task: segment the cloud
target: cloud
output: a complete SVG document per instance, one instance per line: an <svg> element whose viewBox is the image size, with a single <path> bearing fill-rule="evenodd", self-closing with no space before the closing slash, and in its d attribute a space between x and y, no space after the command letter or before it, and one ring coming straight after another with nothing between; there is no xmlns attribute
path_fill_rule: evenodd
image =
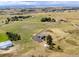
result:
<svg viewBox="0 0 79 59"><path fill-rule="evenodd" d="M0 2L0 5L41 5L42 3L43 2L31 1L7 1L5 2Z"/></svg>
<svg viewBox="0 0 79 59"><path fill-rule="evenodd" d="M18 4L27 5L35 5L39 3L35 2L18 2Z"/></svg>
<svg viewBox="0 0 79 59"><path fill-rule="evenodd" d="M75 6L73 5L78 6L79 5L79 1L6 1L4 2L0 2L0 6L5 5L3 6L10 5L30 5L43 6Z"/></svg>

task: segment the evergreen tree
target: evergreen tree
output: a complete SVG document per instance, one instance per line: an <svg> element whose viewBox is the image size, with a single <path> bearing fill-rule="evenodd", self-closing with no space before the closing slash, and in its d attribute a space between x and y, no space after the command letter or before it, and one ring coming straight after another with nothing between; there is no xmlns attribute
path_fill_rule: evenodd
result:
<svg viewBox="0 0 79 59"><path fill-rule="evenodd" d="M53 40L50 34L49 36L48 34L47 39L47 44L49 45L49 49L53 49L55 44L54 45Z"/></svg>

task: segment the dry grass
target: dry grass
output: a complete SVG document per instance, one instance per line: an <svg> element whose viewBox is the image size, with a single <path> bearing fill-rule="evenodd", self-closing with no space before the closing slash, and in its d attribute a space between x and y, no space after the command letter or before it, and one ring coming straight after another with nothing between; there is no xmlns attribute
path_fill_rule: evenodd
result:
<svg viewBox="0 0 79 59"><path fill-rule="evenodd" d="M15 32L20 34L22 39L23 40L17 41L19 42L15 42L14 41L15 45L20 45L21 47L17 49L18 53L17 52L16 56L20 55L19 56L23 55L21 56L27 56L31 55L32 57L32 55L37 56L70 56L70 53L72 56L72 53L75 57L75 55L79 55L79 53L76 52L79 52L78 48L79 46L78 47L79 39L78 41L79 36L78 32L77 32L70 34L68 34L70 33L66 31L75 29L75 27L71 25L71 23L69 22L75 23L75 24L77 23L78 25L79 21L78 18L79 12L57 12L59 13L53 12L55 13L44 13L30 14L34 16L32 17L27 19L21 22L17 21L19 22L8 23L10 24L5 25L5 24L1 26L0 25L0 30ZM43 30L49 28L51 28L55 33L51 35L53 36L55 40L54 40L57 45L61 45L60 46L64 51L65 52L50 51L46 49L41 46L40 45L39 43L35 43L32 38L33 34L38 33L41 29ZM58 22L54 23L44 23L40 22L40 19L43 17L48 17L50 15L51 15L50 17L55 18L57 21L59 18L63 18L69 20L67 21L71 21L66 23L62 22L64 23L56 23ZM4 16L0 16L1 20L0 23L1 25L1 21L6 19L7 15L2 15Z"/></svg>

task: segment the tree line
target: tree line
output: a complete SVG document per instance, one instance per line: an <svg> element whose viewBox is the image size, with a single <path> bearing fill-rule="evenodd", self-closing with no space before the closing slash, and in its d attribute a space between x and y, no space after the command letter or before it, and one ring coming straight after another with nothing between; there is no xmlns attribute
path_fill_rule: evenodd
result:
<svg viewBox="0 0 79 59"><path fill-rule="evenodd" d="M14 41L21 40L21 36L19 34L10 32L6 32L7 35L9 40Z"/></svg>
<svg viewBox="0 0 79 59"><path fill-rule="evenodd" d="M5 24L8 24L11 20L11 22L14 21L22 21L24 19L32 17L33 16L27 15L29 16L19 16L7 17L6 21L5 19Z"/></svg>
<svg viewBox="0 0 79 59"><path fill-rule="evenodd" d="M45 17L41 19L41 22L55 22L57 21L53 18L49 17Z"/></svg>

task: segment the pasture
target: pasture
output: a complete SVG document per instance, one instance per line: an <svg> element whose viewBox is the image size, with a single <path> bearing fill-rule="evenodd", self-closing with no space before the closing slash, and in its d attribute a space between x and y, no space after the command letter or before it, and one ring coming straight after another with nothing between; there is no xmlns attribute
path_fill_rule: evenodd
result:
<svg viewBox="0 0 79 59"><path fill-rule="evenodd" d="M73 35L68 32L68 31L75 30L77 29L78 30L77 28L72 25L72 23L75 24L79 24L79 12L52 12L48 13L40 13L28 14L24 14L24 16L30 15L34 16L27 19L22 20L24 21L18 21L10 22L9 24L5 24L1 22L5 20L6 20L7 16L8 17L14 16L14 15L0 15L0 30L2 30L8 32L8 31L17 33L21 35L21 40L17 41L13 41L13 42L15 46L17 45L19 46L16 51L16 52L9 54L4 55L4 54L1 56L79 56L79 38L78 40L79 34L77 33L76 33ZM43 48L45 47L42 47L40 43L35 42L32 38L33 34L37 33L41 30L44 30L49 28L53 28L51 29L56 28L57 28L65 32L66 33L68 33L67 36L60 41L56 41L55 43L61 46L64 51L64 52L55 51L51 50L53 51ZM65 19L69 22L42 22L40 21L42 17L48 17L55 18L57 20L61 19ZM0 36L0 39L4 39L0 41L2 41L7 38L3 33L1 38ZM16 15L15 16L19 16L20 15ZM64 36L63 34L60 35ZM4 36L6 37L3 37Z"/></svg>

